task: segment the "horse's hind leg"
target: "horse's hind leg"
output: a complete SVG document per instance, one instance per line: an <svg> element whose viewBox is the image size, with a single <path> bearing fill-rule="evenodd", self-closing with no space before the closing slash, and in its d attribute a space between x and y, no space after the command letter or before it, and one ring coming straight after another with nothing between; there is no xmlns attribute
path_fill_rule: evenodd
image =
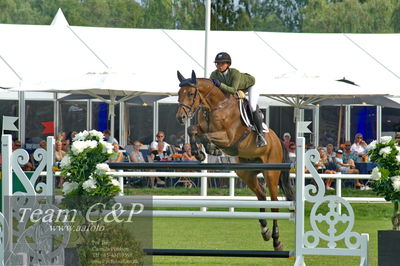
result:
<svg viewBox="0 0 400 266"><path fill-rule="evenodd" d="M278 188L280 173L280 171L264 171L264 176L270 193L271 201L278 201ZM273 230L272 234L274 250L279 251L283 250L283 245L279 240L279 232L278 221L274 219L273 222ZM279 209L276 208L272 208L271 211L274 212L279 212Z"/></svg>
<svg viewBox="0 0 400 266"><path fill-rule="evenodd" d="M257 179L257 175L258 173L254 171L236 171L237 174L247 185L256 195L259 201L266 201L266 196L264 188L260 185ZM267 241L271 238L271 232L268 227L266 219L259 219L259 221L261 229L261 234L264 240ZM260 208L260 212L265 212L265 208Z"/></svg>

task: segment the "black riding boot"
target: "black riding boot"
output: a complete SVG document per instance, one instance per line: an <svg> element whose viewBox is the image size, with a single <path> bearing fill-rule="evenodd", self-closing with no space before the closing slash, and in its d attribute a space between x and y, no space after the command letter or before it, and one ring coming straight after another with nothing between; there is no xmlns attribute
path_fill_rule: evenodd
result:
<svg viewBox="0 0 400 266"><path fill-rule="evenodd" d="M257 107L257 111L255 111L252 113L254 122L255 127L256 125L257 135L257 139L256 143L257 147L267 146L267 142L264 137L263 131L262 120L261 115Z"/></svg>

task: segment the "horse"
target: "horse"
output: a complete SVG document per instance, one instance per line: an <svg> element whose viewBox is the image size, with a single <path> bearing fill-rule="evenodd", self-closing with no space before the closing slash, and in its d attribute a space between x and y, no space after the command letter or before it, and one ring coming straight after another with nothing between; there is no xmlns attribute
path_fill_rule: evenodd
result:
<svg viewBox="0 0 400 266"><path fill-rule="evenodd" d="M201 142L204 146L207 153L215 155L215 145L226 154L239 157L239 163L289 163L288 153L282 142L273 130L263 133L268 145L261 147L256 146L256 133L243 123L240 116L238 96L224 92L214 85L211 79L197 78L194 70L190 79L185 79L179 71L176 71L180 82L178 96L179 105L176 115L178 122L184 124L187 119L191 119L198 111L198 124L190 126L188 130L192 152L198 160L204 160L205 154L198 148L197 143ZM289 173L285 171L271 171L237 170L236 173L256 195L259 201L266 201L266 192L259 182L257 176L261 171L269 190L271 201L278 201L278 184L282 187L288 201L294 200L294 191L289 179ZM277 220L273 220L273 226L272 235L274 249L278 251L283 250L283 245L279 240L279 230ZM263 240L267 241L272 237L266 219L259 219ZM272 212L279 212L279 209L271 208ZM265 212L265 208L260 208L260 212Z"/></svg>

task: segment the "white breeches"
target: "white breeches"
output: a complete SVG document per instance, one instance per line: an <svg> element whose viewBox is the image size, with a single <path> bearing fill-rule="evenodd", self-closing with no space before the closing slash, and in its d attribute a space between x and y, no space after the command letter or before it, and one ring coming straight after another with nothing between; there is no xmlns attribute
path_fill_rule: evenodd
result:
<svg viewBox="0 0 400 266"><path fill-rule="evenodd" d="M257 86L253 85L248 90L248 96L251 109L252 112L256 111L257 104L260 92L259 88Z"/></svg>

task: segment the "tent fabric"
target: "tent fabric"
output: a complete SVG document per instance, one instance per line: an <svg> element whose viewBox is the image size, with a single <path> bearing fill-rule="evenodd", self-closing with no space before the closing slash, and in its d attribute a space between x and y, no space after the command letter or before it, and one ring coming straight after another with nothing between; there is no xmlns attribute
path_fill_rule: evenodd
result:
<svg viewBox="0 0 400 266"><path fill-rule="evenodd" d="M118 72L130 73L135 76L127 86L126 91L134 91L133 95L150 94L176 94L178 90L177 69L187 77L194 69L198 77L207 76L214 69L213 62L215 54L222 51L230 53L233 61L232 66L256 77L256 85L261 88L262 94L277 97L286 97L290 95L298 97L316 96L325 97L339 97L345 94L337 91L323 81L321 85L301 85L295 80L277 82L277 78L286 73L297 72L306 73L308 77L320 77L324 80L337 80L344 77L359 84L360 88L344 89L347 95L383 95L398 96L400 91L400 61L396 56L400 42L400 34L329 34L246 32L211 31L209 37L207 74L204 73L204 31L148 29L129 29L68 26L60 11L50 26L0 24L0 38L4 41L0 42L0 87L12 87L27 90L37 90L48 91L51 86L53 90L66 80L76 80L89 73Z"/></svg>

